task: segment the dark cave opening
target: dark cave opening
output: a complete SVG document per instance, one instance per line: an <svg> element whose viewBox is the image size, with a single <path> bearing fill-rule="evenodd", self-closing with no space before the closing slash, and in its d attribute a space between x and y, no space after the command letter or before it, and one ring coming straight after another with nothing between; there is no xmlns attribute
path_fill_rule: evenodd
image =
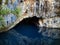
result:
<svg viewBox="0 0 60 45"><path fill-rule="evenodd" d="M38 27L39 23L38 20L39 22L39 18L38 18L34 16L35 17L31 17L23 19L23 20L16 25L13 29L17 31L19 33L25 36L32 38L40 38L42 36L41 33L38 33L39 29L39 25Z"/></svg>
<svg viewBox="0 0 60 45"><path fill-rule="evenodd" d="M15 27L22 24L34 25L36 26L39 25L39 22L38 22L40 18L39 18L35 16L33 17L25 18L15 26Z"/></svg>

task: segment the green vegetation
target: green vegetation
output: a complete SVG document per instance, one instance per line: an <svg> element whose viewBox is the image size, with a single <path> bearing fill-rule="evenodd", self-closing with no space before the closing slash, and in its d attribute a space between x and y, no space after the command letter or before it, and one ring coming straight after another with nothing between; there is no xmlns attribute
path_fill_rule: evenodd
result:
<svg viewBox="0 0 60 45"><path fill-rule="evenodd" d="M0 14L2 15L6 15L10 13L11 12L7 9L1 9Z"/></svg>
<svg viewBox="0 0 60 45"><path fill-rule="evenodd" d="M4 5L2 6L0 7L2 7L0 11L0 15L4 15L3 16L8 14L12 11L9 9Z"/></svg>
<svg viewBox="0 0 60 45"><path fill-rule="evenodd" d="M21 9L19 8L15 8L15 10L10 10L9 7L8 9L6 5L4 5L0 7L0 15L4 15L2 16L9 14L9 13L13 13L14 14L18 17L21 12Z"/></svg>
<svg viewBox="0 0 60 45"><path fill-rule="evenodd" d="M0 17L0 28L4 28L5 26L4 18L1 16Z"/></svg>
<svg viewBox="0 0 60 45"><path fill-rule="evenodd" d="M18 18L20 13L21 13L21 9L19 8L14 8L16 9L10 12L14 14L17 16Z"/></svg>
<svg viewBox="0 0 60 45"><path fill-rule="evenodd" d="M21 9L19 8L15 8L15 10L12 10L7 7L7 5L0 5L0 30L6 27L5 20L4 21L4 16L10 14L11 13L17 16L17 18L18 18L21 12Z"/></svg>

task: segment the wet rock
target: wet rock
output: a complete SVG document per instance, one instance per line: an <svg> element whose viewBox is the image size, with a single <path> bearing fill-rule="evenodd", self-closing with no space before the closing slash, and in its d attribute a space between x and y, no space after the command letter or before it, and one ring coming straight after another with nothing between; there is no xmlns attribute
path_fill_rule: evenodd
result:
<svg viewBox="0 0 60 45"><path fill-rule="evenodd" d="M55 39L59 39L60 37L60 29L57 29L45 28L45 30L41 29L43 30L40 30L40 34L41 32L43 36L49 37Z"/></svg>

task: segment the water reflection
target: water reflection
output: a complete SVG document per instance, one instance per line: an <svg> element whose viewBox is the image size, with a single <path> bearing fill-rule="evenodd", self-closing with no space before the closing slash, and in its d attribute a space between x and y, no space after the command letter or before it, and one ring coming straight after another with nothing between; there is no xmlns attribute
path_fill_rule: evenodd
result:
<svg viewBox="0 0 60 45"><path fill-rule="evenodd" d="M60 38L60 29L54 28L56 29L52 28L50 28L42 27L44 28L40 27L39 31L37 32L42 33L43 36L46 36L54 39L59 38Z"/></svg>
<svg viewBox="0 0 60 45"><path fill-rule="evenodd" d="M30 24L18 24L17 26L10 30L6 32L0 33L0 45L60 45L59 41L60 43L60 39L55 39L45 36L44 36L40 33L38 33L38 29L37 26ZM46 28L42 28L42 30L47 30L46 29ZM50 30L52 30L51 28ZM58 29L57 28L57 30L58 30ZM45 31L43 31L43 32L44 32Z"/></svg>

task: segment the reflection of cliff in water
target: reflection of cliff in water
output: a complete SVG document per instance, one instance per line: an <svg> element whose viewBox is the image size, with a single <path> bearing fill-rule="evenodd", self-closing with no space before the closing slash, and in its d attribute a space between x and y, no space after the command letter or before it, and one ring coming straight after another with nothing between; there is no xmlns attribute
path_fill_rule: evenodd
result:
<svg viewBox="0 0 60 45"><path fill-rule="evenodd" d="M25 19L22 21L20 23L10 30L6 32L0 33L0 45L60 45L60 39L51 38L47 36L44 36L42 35L42 32L44 32L45 30L49 30L49 29L46 28L42 28L43 27L39 28L38 26L35 25L38 23L38 20L39 18L33 17L33 18L27 18L27 19ZM39 30L42 30L42 32L41 33L38 33ZM50 30L53 30L53 29L50 29ZM33 21L35 21L33 22ZM32 21L31 21L32 20ZM41 28L42 28L42 29ZM55 30L55 29L54 30ZM58 29L57 29L58 30ZM47 33L46 33L47 34Z"/></svg>

